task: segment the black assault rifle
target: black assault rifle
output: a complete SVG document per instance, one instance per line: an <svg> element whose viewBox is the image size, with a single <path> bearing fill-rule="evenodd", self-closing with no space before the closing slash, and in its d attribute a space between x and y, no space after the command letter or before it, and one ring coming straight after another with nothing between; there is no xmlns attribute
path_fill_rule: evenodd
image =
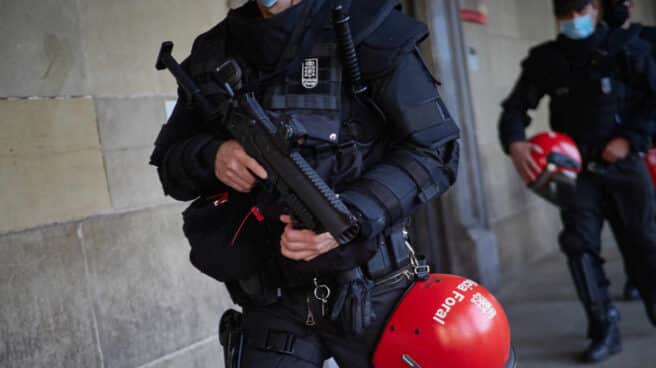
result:
<svg viewBox="0 0 656 368"><path fill-rule="evenodd" d="M341 244L345 244L357 237L360 229L356 218L294 147L297 137L291 123L269 117L256 99L253 93L240 93L242 73L236 61L230 59L217 69L213 76L215 80L224 90L228 97L222 99L215 104L209 101L196 83L182 68L171 54L173 43L169 41L162 44L156 66L158 70L168 69L173 75L189 101L198 107L207 129L215 133L224 130L231 134L244 148L246 152L265 168L268 174L267 187L273 189L282 196L284 204L288 206L296 227L320 232L327 231Z"/></svg>

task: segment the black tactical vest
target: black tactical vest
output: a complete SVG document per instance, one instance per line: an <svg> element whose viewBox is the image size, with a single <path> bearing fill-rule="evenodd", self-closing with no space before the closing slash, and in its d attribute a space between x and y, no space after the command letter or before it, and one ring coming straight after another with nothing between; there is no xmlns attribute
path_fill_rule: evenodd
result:
<svg viewBox="0 0 656 368"><path fill-rule="evenodd" d="M589 60L584 65L577 65L570 62L564 57L557 65L561 67L556 69L549 90L552 128L570 135L580 146L592 149L598 149L615 135L618 125L622 123L621 113L625 87L616 72L615 60L602 50L594 50Z"/></svg>
<svg viewBox="0 0 656 368"><path fill-rule="evenodd" d="M228 22L223 22L196 40L191 56L184 65L209 98L224 98L223 92L214 79L215 70L229 57L235 57L242 67L245 83L256 95L263 107L273 115L294 115L307 135L298 145L302 154L332 188L338 193L372 164L380 161L386 146L381 130L385 129L384 117L369 105L358 102L347 87L344 78L334 30L329 17L324 17L320 24L312 24L313 39L306 40L309 47L298 46L299 52L285 66L284 70L258 69L231 51L236 40L229 39ZM395 67L402 49L411 48L428 33L424 24L397 16L400 24L392 22L386 27L380 27L392 11L397 1L386 1L379 5L363 3L350 9L355 13L370 11L369 19L361 14L357 19L360 23L353 26L361 54L363 74L372 78L380 77ZM259 280L276 283L280 288L311 284L313 277L329 274L341 269L348 270L371 258L380 248L386 246L386 237L392 237L389 233L361 244L349 244L321 257L318 262L295 262L279 257L286 271L281 282L268 263L263 263L267 268L240 283L241 290L253 288L246 293L252 296L258 294L266 299L263 289L256 291ZM257 203L268 220L263 225L267 227L269 234L280 234L282 227L272 211L280 209L276 199L260 192ZM397 267L399 262L407 262L407 250L393 249L385 252L387 260L376 273L388 272ZM373 46L364 41L373 31L380 32L379 28L387 28ZM400 247L404 249L400 228L396 228L393 236ZM405 37L386 37L394 31L401 32ZM269 293L275 289L274 285L263 288ZM330 0L316 2L329 6ZM350 259L354 264L345 264L343 259ZM396 261L392 255L398 256Z"/></svg>
<svg viewBox="0 0 656 368"><path fill-rule="evenodd" d="M622 43L613 45L609 44L608 32L603 31L602 38L597 45L584 56L574 54L563 46L566 41L560 39L547 45L547 50L542 54L547 57L541 63L545 68L544 89L551 98L550 105L550 123L553 130L565 133L574 139L585 156L592 158L598 156L608 141L618 134L626 118L624 114L631 100L637 98L639 92L630 88L630 82L632 78L632 62Z"/></svg>
<svg viewBox="0 0 656 368"><path fill-rule="evenodd" d="M343 187L359 177L368 162L374 162L379 159L383 142L376 142L376 138L381 136L380 129L384 128L382 118L367 107L357 102L344 86L342 67L332 27L327 25L315 46L304 55L300 56L296 66L260 91L262 105L273 112L294 116L296 121L300 122L307 136L300 144L301 153L335 191L340 192Z"/></svg>

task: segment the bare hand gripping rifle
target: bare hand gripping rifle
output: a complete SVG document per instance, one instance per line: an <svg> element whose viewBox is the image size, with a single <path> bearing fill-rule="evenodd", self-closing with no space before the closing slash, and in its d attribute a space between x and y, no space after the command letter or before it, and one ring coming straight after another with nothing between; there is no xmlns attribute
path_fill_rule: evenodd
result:
<svg viewBox="0 0 656 368"><path fill-rule="evenodd" d="M356 238L360 229L357 219L295 148L297 136L291 123L283 120L272 118L267 114L256 99L253 93L240 93L242 73L236 61L230 58L216 70L214 77L225 91L228 97L215 103L207 98L196 83L172 56L173 43L169 41L162 44L156 66L158 70L169 69L188 98L199 109L206 127L211 132L227 131L244 147L245 151L266 169L268 177L265 187L272 189L281 195L284 203L288 206L296 227L312 230L318 233L330 232L339 244L345 244Z"/></svg>

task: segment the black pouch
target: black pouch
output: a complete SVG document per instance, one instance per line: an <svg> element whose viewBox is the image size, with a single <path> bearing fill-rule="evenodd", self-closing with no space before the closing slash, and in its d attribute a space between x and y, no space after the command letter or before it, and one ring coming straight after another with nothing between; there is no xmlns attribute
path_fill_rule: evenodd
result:
<svg viewBox="0 0 656 368"><path fill-rule="evenodd" d="M300 122L303 126L306 134L300 146L300 152L308 162L327 183L330 187L332 183L328 182L335 171L336 161L336 152L341 131L341 125L336 115L332 116L318 113L297 111L291 114L295 120Z"/></svg>
<svg viewBox="0 0 656 368"><path fill-rule="evenodd" d="M326 182L332 188L337 183L351 182L360 176L363 169L363 153L360 148L361 144L356 142L352 136L350 129L345 130L338 114L322 114L310 112L295 112L291 115L303 125L306 133L305 138L300 146L300 152L308 162ZM347 124L348 128L358 124Z"/></svg>
<svg viewBox="0 0 656 368"><path fill-rule="evenodd" d="M205 198L200 198L194 201L183 213L183 231L191 246L190 257L191 263L202 272L219 281L227 282L245 279L257 272L267 259L272 256L271 238L262 222L264 220L256 205L252 195L229 191Z"/></svg>
<svg viewBox="0 0 656 368"><path fill-rule="evenodd" d="M242 313L239 312L232 309L229 309L222 315L219 326L219 337L220 343L223 347L224 351L224 366L227 368L237 368L240 366L243 350L245 337L242 329L243 319Z"/></svg>

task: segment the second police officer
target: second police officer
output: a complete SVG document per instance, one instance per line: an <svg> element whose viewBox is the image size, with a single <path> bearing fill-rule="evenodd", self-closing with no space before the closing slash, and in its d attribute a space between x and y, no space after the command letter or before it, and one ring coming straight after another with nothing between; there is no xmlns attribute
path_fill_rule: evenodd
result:
<svg viewBox="0 0 656 368"><path fill-rule="evenodd" d="M634 37L638 35L642 39L651 45L652 57L656 56L656 27L646 26L639 23L632 23L631 20L632 13L635 12L635 0L604 0L604 20L611 29L621 28L631 33ZM636 257L630 253L636 248L630 243L631 237L627 234L618 210L614 208L613 203L607 203L607 216L613 233L618 243L620 249L624 254L624 259L629 260ZM634 300L639 299L640 295L638 290L628 275L631 272L627 272L627 280L624 287L623 297L627 300ZM624 264L627 270L631 266Z"/></svg>
<svg viewBox="0 0 656 368"><path fill-rule="evenodd" d="M656 70L650 54L649 45L633 34L621 28L611 31L599 21L599 5L597 0L554 0L554 9L561 31L556 39L532 48L527 59L522 62L522 72L511 94L503 103L503 112L498 126L502 147L511 157L520 175L529 183L535 177L537 168L531 157L531 152L539 148L526 141L525 130L531 121L528 111L536 108L544 96L550 96L550 123L552 130L566 134L573 138L582 153L584 170L578 177L574 204L560 212L564 228L559 237L561 249L565 253L574 283L588 320L587 335L592 341L581 357L585 362L599 362L622 350L621 339L617 325L620 315L610 299L601 254L601 234L606 203L611 202L622 217L629 243L634 247L632 259L627 259L629 275L639 288L649 319L656 326L656 232L654 192L647 169L639 153L648 150L652 128L653 108L656 101Z"/></svg>

